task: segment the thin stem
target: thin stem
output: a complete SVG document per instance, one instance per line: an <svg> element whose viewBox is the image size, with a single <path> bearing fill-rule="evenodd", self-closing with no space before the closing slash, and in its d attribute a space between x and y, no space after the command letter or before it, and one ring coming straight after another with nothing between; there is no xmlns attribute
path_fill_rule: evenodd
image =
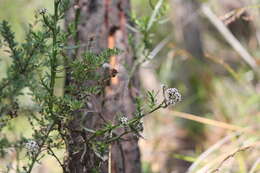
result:
<svg viewBox="0 0 260 173"><path fill-rule="evenodd" d="M105 142L107 143L111 143L119 139L123 136L129 133L129 131L126 131L122 133L121 134L110 139Z"/></svg>
<svg viewBox="0 0 260 173"><path fill-rule="evenodd" d="M52 97L54 95L55 79L56 75L57 59L57 52L58 54L57 47L57 31L58 15L58 9L59 1L55 2L54 3L54 27L52 29L53 42L52 43L52 54L50 58L51 66L51 80L50 85L51 93L50 93Z"/></svg>
<svg viewBox="0 0 260 173"><path fill-rule="evenodd" d="M43 14L43 18L45 23L49 28L52 32L52 51L50 56L51 74L50 85L48 91L50 95L50 97L48 101L48 108L50 113L52 117L54 117L53 108L53 100L55 84L56 75L57 59L58 50L57 49L58 45L57 47L57 26L59 17L58 16L58 8L60 1L54 1L54 11L53 22L53 26L50 26L47 20ZM40 155L42 147L43 147L49 135L56 123L55 119L50 126L50 127L43 140L40 146L39 147L39 151L35 154L29 167L28 173L30 173L31 172L34 165L37 160L38 156Z"/></svg>
<svg viewBox="0 0 260 173"><path fill-rule="evenodd" d="M110 127L106 127L106 128L95 131L95 132L92 136L91 135L87 141L90 141L96 137L103 135L108 132L118 128L122 127L122 124L116 124L118 125L114 125ZM160 104L155 108L148 112L143 114L143 115L136 117L135 117L130 120L129 119L128 125L130 126L135 124L133 123L135 123L145 116L154 112L161 108L163 108L164 102L163 102ZM120 136L122 135L119 136L121 137L124 135Z"/></svg>
<svg viewBox="0 0 260 173"><path fill-rule="evenodd" d="M226 40L234 49L249 66L255 71L257 71L258 66L255 60L250 54L235 37L228 29L218 17L216 16L208 5L204 4L201 9L203 13L209 20L218 30L223 36Z"/></svg>
<svg viewBox="0 0 260 173"><path fill-rule="evenodd" d="M47 139L55 124L54 121L50 126L46 134L43 139L42 143L39 145L39 149L37 153L35 154L29 167L29 171L28 169L27 173L31 173L32 170L34 165L37 160L37 159L40 154L42 150L41 150L45 143Z"/></svg>
<svg viewBox="0 0 260 173"><path fill-rule="evenodd" d="M57 161L63 170L64 173L66 173L66 170L64 166L58 157L51 148L52 147L48 147L48 149L51 153L51 154Z"/></svg>

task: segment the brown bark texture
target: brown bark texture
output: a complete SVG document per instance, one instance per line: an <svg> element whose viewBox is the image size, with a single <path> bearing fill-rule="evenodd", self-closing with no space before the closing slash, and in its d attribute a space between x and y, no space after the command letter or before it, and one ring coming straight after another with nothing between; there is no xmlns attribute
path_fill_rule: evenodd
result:
<svg viewBox="0 0 260 173"><path fill-rule="evenodd" d="M85 142L90 135L79 126L82 124L89 129L97 129L101 128L105 121L116 123L116 117L120 115L127 116L129 119L134 116L135 108L133 94L137 87L135 79L129 79L128 68L133 64L133 54L128 42L128 36L129 32L126 26L128 22L129 18L130 5L128 0L74 0L72 6L68 12L66 18L66 24L73 23L78 17L76 37L70 39L69 44L74 45L78 44L83 45L78 48L76 55L70 52L67 53L73 58L79 58L83 51L89 51L98 53L108 48L118 48L123 52L118 55L110 57L110 66L118 72L116 76L112 78L105 88L103 94L94 96L86 100L88 106L81 116L78 116L76 112L74 117L69 124L70 129L67 137L68 153L67 159L65 163L67 166L68 172L75 173L108 172L108 168L111 167L111 173L137 173L141 172L140 155L138 144L138 139L131 135L125 136L123 141L114 142L111 146L111 162L109 167L108 160L104 161L98 165L101 157L97 156L91 147ZM68 86L74 82L69 75L66 78L66 85ZM95 81L85 81L86 87L95 85ZM120 134L120 129L116 133Z"/></svg>

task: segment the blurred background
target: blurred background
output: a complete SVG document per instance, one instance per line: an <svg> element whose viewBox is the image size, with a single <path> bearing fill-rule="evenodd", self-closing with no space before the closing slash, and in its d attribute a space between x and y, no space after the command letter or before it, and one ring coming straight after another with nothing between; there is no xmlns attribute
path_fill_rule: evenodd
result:
<svg viewBox="0 0 260 173"><path fill-rule="evenodd" d="M167 110L158 111L145 118L144 138L139 140L142 156L143 173L150 173L215 172L253 173L260 172L260 77L259 71L260 59L260 0L165 0L162 6L167 13L152 28L153 32L151 46L156 53L150 62L141 65L139 75L143 90L155 90L160 98L161 85L178 88L184 97L181 103ZM37 0L0 0L0 20L7 20L11 25L18 40L23 41L29 22L33 22L35 11L44 7L52 11L52 0L41 1ZM26 118L26 112L20 112L21 116L17 117L3 132L12 140L17 140L21 135L29 137L33 134L31 128ZM151 15L159 0L132 0L132 11L139 18L144 18ZM42 164L36 167L35 172L45 173L50 172L57 173L62 172L52 157L43 158ZM0 80L5 77L6 71L11 62L4 51L0 51ZM25 88L25 95L19 98L19 104L25 110L31 107L31 101ZM8 155L0 160L0 172L16 156L11 150ZM62 93L62 82L57 86L56 91ZM59 156L63 155L65 151L59 151Z"/></svg>

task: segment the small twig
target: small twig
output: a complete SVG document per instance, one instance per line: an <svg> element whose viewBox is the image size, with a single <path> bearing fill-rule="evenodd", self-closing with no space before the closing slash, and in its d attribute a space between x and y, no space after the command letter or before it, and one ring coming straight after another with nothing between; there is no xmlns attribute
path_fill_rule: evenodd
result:
<svg viewBox="0 0 260 173"><path fill-rule="evenodd" d="M130 30L135 33L140 33L140 31L134 27L132 26L128 23L126 23L126 27Z"/></svg>
<svg viewBox="0 0 260 173"><path fill-rule="evenodd" d="M162 6L163 0L159 0L155 6L155 7L148 23L147 27L147 31L150 30L150 29L155 21L155 19L158 13L161 6Z"/></svg>
<svg viewBox="0 0 260 173"><path fill-rule="evenodd" d="M38 156L41 154L42 150L43 147L46 141L49 136L50 132L52 131L54 126L55 126L55 125L54 121L52 124L50 124L47 130L46 134L43 139L40 145L39 144L39 149L38 151L34 156L29 166L29 168L27 172L27 173L31 173L32 170L34 165L37 160Z"/></svg>
<svg viewBox="0 0 260 173"><path fill-rule="evenodd" d="M256 71L258 66L255 60L249 53L241 44L235 37L228 29L224 24L213 12L208 5L204 4L205 5L202 5L201 9L203 13L209 20L218 30L226 40L237 52L241 57L252 69Z"/></svg>
<svg viewBox="0 0 260 173"><path fill-rule="evenodd" d="M159 41L159 45L158 43L154 49L153 49L148 57L150 60L154 58L162 49L170 40L171 39L171 35L169 35L165 38L160 42Z"/></svg>
<svg viewBox="0 0 260 173"><path fill-rule="evenodd" d="M204 152L201 154L200 155L196 160L188 169L187 173L189 173L193 172L200 163L205 160L207 156L208 156L217 149L219 148L224 144L231 139L240 135L241 135L242 132L238 131L240 132L231 133L233 134L227 136L220 140L215 144L208 149Z"/></svg>
<svg viewBox="0 0 260 173"><path fill-rule="evenodd" d="M241 148L240 148L235 151L223 159L217 167L217 168L211 171L210 173L214 173L219 171L220 167L228 160L231 158L233 158L236 154L240 152L245 151L251 148L253 146L246 146Z"/></svg>
<svg viewBox="0 0 260 173"><path fill-rule="evenodd" d="M129 131L126 131L120 134L121 135L116 135L116 136L106 141L106 143L111 143L118 140L119 139L125 135L129 133Z"/></svg>
<svg viewBox="0 0 260 173"><path fill-rule="evenodd" d="M255 5L251 5L245 6L241 8L237 8L227 13L220 17L222 20L226 20L232 18L239 18L247 9L260 8L260 4L253 4ZM232 19L231 22L233 21ZM225 23L228 24L230 23Z"/></svg>
<svg viewBox="0 0 260 173"><path fill-rule="evenodd" d="M232 76L234 79L241 83L242 83L242 82L239 77L239 76L235 71L229 64L225 63L223 59L216 57L213 56L209 54L205 54L205 58L207 58L211 60L216 63L218 63L218 64L223 66Z"/></svg>
<svg viewBox="0 0 260 173"><path fill-rule="evenodd" d="M85 142L84 144L84 149L82 154L80 158L80 161L82 164L86 153L87 147Z"/></svg>
<svg viewBox="0 0 260 173"><path fill-rule="evenodd" d="M64 166L58 157L51 148L52 147L48 147L48 151L50 151L52 156L55 158L63 170L64 173L66 172L66 170Z"/></svg>
<svg viewBox="0 0 260 173"><path fill-rule="evenodd" d="M106 123L110 123L102 116L103 115L99 112L97 113L100 118Z"/></svg>
<svg viewBox="0 0 260 173"><path fill-rule="evenodd" d="M106 127L102 129L94 131L94 133L88 138L86 142L88 143L95 138L104 134L107 132L111 132L112 130L123 127L121 123L114 125L110 127ZM128 121L128 125L130 126L138 121L142 118L156 111L161 108L164 108L165 103L163 100L163 102L153 109L148 112L145 113L140 116L132 118L132 119Z"/></svg>

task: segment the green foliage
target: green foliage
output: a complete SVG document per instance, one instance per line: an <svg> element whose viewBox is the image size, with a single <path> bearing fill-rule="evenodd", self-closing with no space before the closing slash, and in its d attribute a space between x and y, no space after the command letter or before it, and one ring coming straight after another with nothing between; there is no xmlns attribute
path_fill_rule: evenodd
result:
<svg viewBox="0 0 260 173"><path fill-rule="evenodd" d="M158 93L156 93L153 91L148 91L147 94L148 98L148 102L149 104L148 105L151 109L155 107L157 105L157 101L156 97Z"/></svg>
<svg viewBox="0 0 260 173"><path fill-rule="evenodd" d="M82 46L76 39L76 45L68 45L68 37L76 38L78 18L69 26L67 31L63 30L62 23L66 11L69 7L69 0L54 0L54 14L49 13L46 9L42 9L35 15L36 19L34 23L29 25L25 41L21 43L16 41L15 35L7 21L0 22L0 31L3 42L1 46L9 55L12 59L12 63L7 72L7 77L0 81L0 132L5 127L17 116L19 116L20 107L18 101L18 96L23 95L22 89L29 88L31 97L34 105L34 110L29 110L26 112L29 123L33 130L32 138L26 138L22 135L19 139L13 142L0 133L0 153L2 157L5 155L5 150L9 148L14 147L17 153L17 162L26 156L26 161L14 168L16 172L32 172L34 165L47 155L54 157L65 173L65 163L55 154L55 150L66 149L68 141L67 136L69 136L69 124L75 116L82 118L82 124L79 124L79 128L91 135L84 141L84 145L91 146L93 153L100 158L100 163L107 160L108 148L109 144L116 141L122 140L123 136L130 133L134 133L136 138L141 137L140 133L143 129L143 125L141 119L145 116L161 108L165 107L166 101L165 99L159 105L156 100L156 95L152 92L148 92L148 107L143 106L143 98L136 98L136 112L134 118L128 120L124 115L120 115L119 120L116 124L109 122L103 123L101 129L90 129L83 126L83 112L91 112L88 107L88 100L100 96L104 91L107 82L111 77L110 70L114 70L106 66L110 57L122 53L117 49L108 49L97 54L87 50L75 59L77 49ZM152 18L148 18L143 20L134 20L143 35L143 39L140 44L142 48L142 53L149 52L151 40L150 36L151 34L150 28L154 22ZM57 96L55 89L58 77L64 79L69 78L70 82L70 86L65 86L63 96ZM117 134L115 130L120 128L123 129L122 134ZM68 51L71 51L73 58L68 56ZM98 172L95 167L92 172ZM66 76L58 76L61 74L66 74ZM22 151L26 148L26 154ZM8 168L7 172L12 170Z"/></svg>

